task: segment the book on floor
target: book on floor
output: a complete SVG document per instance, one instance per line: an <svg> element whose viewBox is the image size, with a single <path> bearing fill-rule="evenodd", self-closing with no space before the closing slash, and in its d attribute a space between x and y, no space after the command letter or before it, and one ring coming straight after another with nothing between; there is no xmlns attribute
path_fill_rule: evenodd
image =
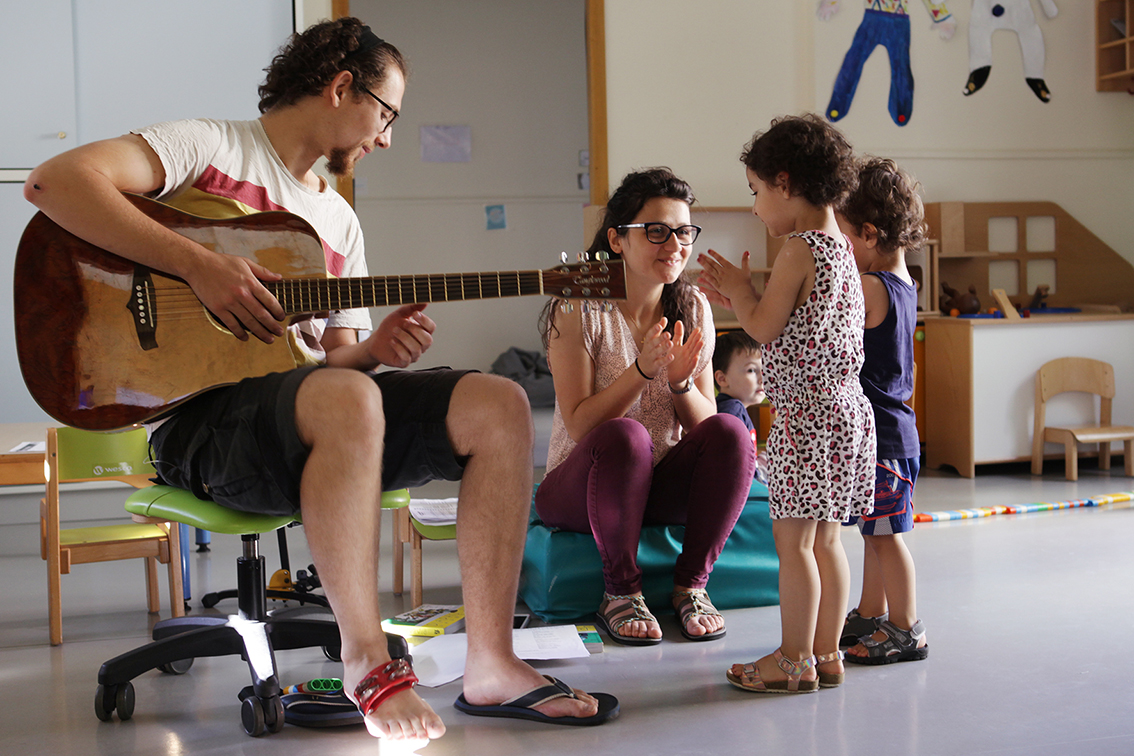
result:
<svg viewBox="0 0 1134 756"><path fill-rule="evenodd" d="M424 604L417 608L382 621L381 626L385 631L405 636L435 636L460 632L465 626L465 611L463 605L446 605Z"/></svg>
<svg viewBox="0 0 1134 756"><path fill-rule="evenodd" d="M604 645L595 625L575 625L578 633L588 652L592 654L604 652Z"/></svg>

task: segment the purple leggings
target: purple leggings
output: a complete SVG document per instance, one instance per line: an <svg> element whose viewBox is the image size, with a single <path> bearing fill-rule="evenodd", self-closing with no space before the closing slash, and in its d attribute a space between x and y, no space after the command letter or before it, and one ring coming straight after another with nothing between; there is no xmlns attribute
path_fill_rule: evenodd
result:
<svg viewBox="0 0 1134 756"><path fill-rule="evenodd" d="M642 576L636 558L642 525L685 525L684 548L675 565L674 584L702 589L745 504L753 480L755 456L750 434L738 417L716 413L687 433L655 467L652 462L652 443L647 429L634 419L620 418L606 421L586 435L563 463L548 472L536 491L535 510L546 525L568 531L593 534L602 559L606 593L617 595L634 594L642 589Z"/></svg>

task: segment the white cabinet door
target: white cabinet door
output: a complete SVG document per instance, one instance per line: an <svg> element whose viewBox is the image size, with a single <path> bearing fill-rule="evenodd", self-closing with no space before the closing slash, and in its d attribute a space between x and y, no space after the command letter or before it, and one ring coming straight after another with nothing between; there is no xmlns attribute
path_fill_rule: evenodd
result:
<svg viewBox="0 0 1134 756"><path fill-rule="evenodd" d="M31 169L51 156L77 145L73 26L71 0L35 0L30 2L14 1L4 2L0 11L0 169Z"/></svg>

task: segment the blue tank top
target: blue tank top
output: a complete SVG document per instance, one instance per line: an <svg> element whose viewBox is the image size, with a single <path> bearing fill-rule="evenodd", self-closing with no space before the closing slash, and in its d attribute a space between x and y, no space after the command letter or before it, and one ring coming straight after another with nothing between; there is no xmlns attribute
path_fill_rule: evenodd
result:
<svg viewBox="0 0 1134 756"><path fill-rule="evenodd" d="M877 432L877 454L879 459L906 459L920 456L920 445L914 413L903 401L913 393L913 337L916 326L917 290L890 271L866 273L878 277L885 286L889 297L889 309L882 324L864 331L864 362L860 375L862 389L874 408Z"/></svg>

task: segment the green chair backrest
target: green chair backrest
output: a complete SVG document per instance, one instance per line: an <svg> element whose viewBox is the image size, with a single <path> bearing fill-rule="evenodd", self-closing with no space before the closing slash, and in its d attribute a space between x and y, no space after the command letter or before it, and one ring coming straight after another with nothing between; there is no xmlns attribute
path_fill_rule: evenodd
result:
<svg viewBox="0 0 1134 756"><path fill-rule="evenodd" d="M151 461L146 431L140 428L118 433L104 433L87 431L68 427L60 427L57 431L59 480L86 480L137 475L154 475L155 471Z"/></svg>

